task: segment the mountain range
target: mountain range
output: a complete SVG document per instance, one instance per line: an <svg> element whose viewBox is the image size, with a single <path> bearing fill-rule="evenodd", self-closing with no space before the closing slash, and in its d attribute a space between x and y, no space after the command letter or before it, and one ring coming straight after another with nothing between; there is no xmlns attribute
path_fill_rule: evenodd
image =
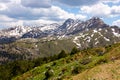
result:
<svg viewBox="0 0 120 80"><path fill-rule="evenodd" d="M72 48L75 47L79 48L80 49L84 49L94 47L104 46L109 45L120 42L120 28L116 26L110 26L105 23L101 19L97 17L94 17L90 19L85 21L71 19L67 19L63 24L54 23L49 25L47 24L40 26L33 27L25 26L19 26L13 27L6 29L0 30L0 64L5 63L9 61L28 59L31 59L39 57L43 57L52 56L60 53L61 50L64 50L69 53Z"/></svg>
<svg viewBox="0 0 120 80"><path fill-rule="evenodd" d="M62 24L55 23L51 24L48 25L48 24L43 25L34 27L24 26L19 26L13 27L6 29L0 30L0 40L1 44L3 42L4 44L4 40L6 42L12 41L12 37L14 39L29 38L41 38L49 36L65 36L74 35L82 32L87 31L94 29L101 29L110 28L114 28L115 33L118 33L118 37L120 32L120 31L118 27L114 26L115 27L112 27L104 23L101 19L97 17L94 17L86 21L75 20L73 19L68 19Z"/></svg>

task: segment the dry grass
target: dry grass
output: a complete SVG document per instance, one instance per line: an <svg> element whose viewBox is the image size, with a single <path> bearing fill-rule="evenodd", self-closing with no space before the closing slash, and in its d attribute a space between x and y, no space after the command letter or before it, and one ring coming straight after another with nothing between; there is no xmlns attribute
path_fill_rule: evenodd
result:
<svg viewBox="0 0 120 80"><path fill-rule="evenodd" d="M101 66L97 66L89 70L87 70L75 76L73 76L71 80L120 80L120 60L116 60L115 62L112 62L100 65Z"/></svg>

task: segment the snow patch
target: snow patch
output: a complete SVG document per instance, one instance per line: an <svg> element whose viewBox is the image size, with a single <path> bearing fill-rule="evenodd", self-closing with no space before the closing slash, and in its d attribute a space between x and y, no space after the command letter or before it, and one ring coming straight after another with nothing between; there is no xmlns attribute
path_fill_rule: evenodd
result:
<svg viewBox="0 0 120 80"><path fill-rule="evenodd" d="M93 37L95 35L93 34L90 36Z"/></svg>
<svg viewBox="0 0 120 80"><path fill-rule="evenodd" d="M115 32L112 33L117 37L120 37L120 34Z"/></svg>
<svg viewBox="0 0 120 80"><path fill-rule="evenodd" d="M110 39L106 38L105 36L104 38L106 41L110 41Z"/></svg>
<svg viewBox="0 0 120 80"><path fill-rule="evenodd" d="M91 37L89 36L87 36L84 40L88 42L92 41L91 40Z"/></svg>
<svg viewBox="0 0 120 80"><path fill-rule="evenodd" d="M81 46L81 45L78 38L82 37L81 36L77 36L73 39L73 43L75 43L78 47L79 49Z"/></svg>
<svg viewBox="0 0 120 80"><path fill-rule="evenodd" d="M112 33L115 35L113 36L120 37L120 34L114 31L116 30L112 28L113 33L112 31Z"/></svg>
<svg viewBox="0 0 120 80"><path fill-rule="evenodd" d="M97 31L101 31L102 29L101 28Z"/></svg>
<svg viewBox="0 0 120 80"><path fill-rule="evenodd" d="M115 29L112 28L112 31L115 32Z"/></svg>
<svg viewBox="0 0 120 80"><path fill-rule="evenodd" d="M99 32L97 30L93 30L94 34L95 33Z"/></svg>
<svg viewBox="0 0 120 80"><path fill-rule="evenodd" d="M100 42L98 41L94 43L96 44L94 45L96 45Z"/></svg>
<svg viewBox="0 0 120 80"><path fill-rule="evenodd" d="M99 32L98 32L100 36L104 36Z"/></svg>

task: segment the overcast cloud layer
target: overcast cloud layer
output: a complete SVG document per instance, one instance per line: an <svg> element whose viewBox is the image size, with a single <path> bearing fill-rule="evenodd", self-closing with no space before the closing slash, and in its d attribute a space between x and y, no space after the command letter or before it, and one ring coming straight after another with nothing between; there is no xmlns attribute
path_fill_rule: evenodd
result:
<svg viewBox="0 0 120 80"><path fill-rule="evenodd" d="M63 21L69 18L85 20L88 19L93 16L97 16L103 18L103 20L109 24L117 25L120 26L119 21L120 23L120 0L0 0L0 28L7 27L7 26L24 25L32 25L44 23L51 24L49 23L59 22ZM111 21L107 21L107 19L109 20Z"/></svg>

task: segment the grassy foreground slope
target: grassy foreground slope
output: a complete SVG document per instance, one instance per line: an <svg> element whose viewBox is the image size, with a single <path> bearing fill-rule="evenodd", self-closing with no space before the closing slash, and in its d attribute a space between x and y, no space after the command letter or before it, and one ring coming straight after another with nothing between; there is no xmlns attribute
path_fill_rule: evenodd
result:
<svg viewBox="0 0 120 80"><path fill-rule="evenodd" d="M115 60L114 62L110 62L105 64L103 64L99 66L97 66L91 69L85 71L77 75L72 77L71 79L74 80L120 80L120 60Z"/></svg>
<svg viewBox="0 0 120 80"><path fill-rule="evenodd" d="M22 75L18 76L12 79L15 80L61 80L66 79L70 80L72 75L73 76L79 74L84 73L84 71L89 70L91 71L91 69L99 65L105 65L103 64L108 65L110 65L110 62L114 62L115 61L115 63L117 62L115 60L118 60L120 59L120 43L119 43L105 47L102 47L89 49L83 50L75 54L67 56L67 57L51 62L35 68L27 72ZM79 79L77 80L88 80L84 78L86 77L81 78L83 77L78 77ZM112 64L117 66L114 68L119 68L118 66L120 65L114 64L114 63ZM90 72L88 75L91 74ZM118 80L116 79L115 79L113 80ZM104 66L103 67L104 70ZM112 68L111 66L110 68ZM114 73L114 70L113 71Z"/></svg>

